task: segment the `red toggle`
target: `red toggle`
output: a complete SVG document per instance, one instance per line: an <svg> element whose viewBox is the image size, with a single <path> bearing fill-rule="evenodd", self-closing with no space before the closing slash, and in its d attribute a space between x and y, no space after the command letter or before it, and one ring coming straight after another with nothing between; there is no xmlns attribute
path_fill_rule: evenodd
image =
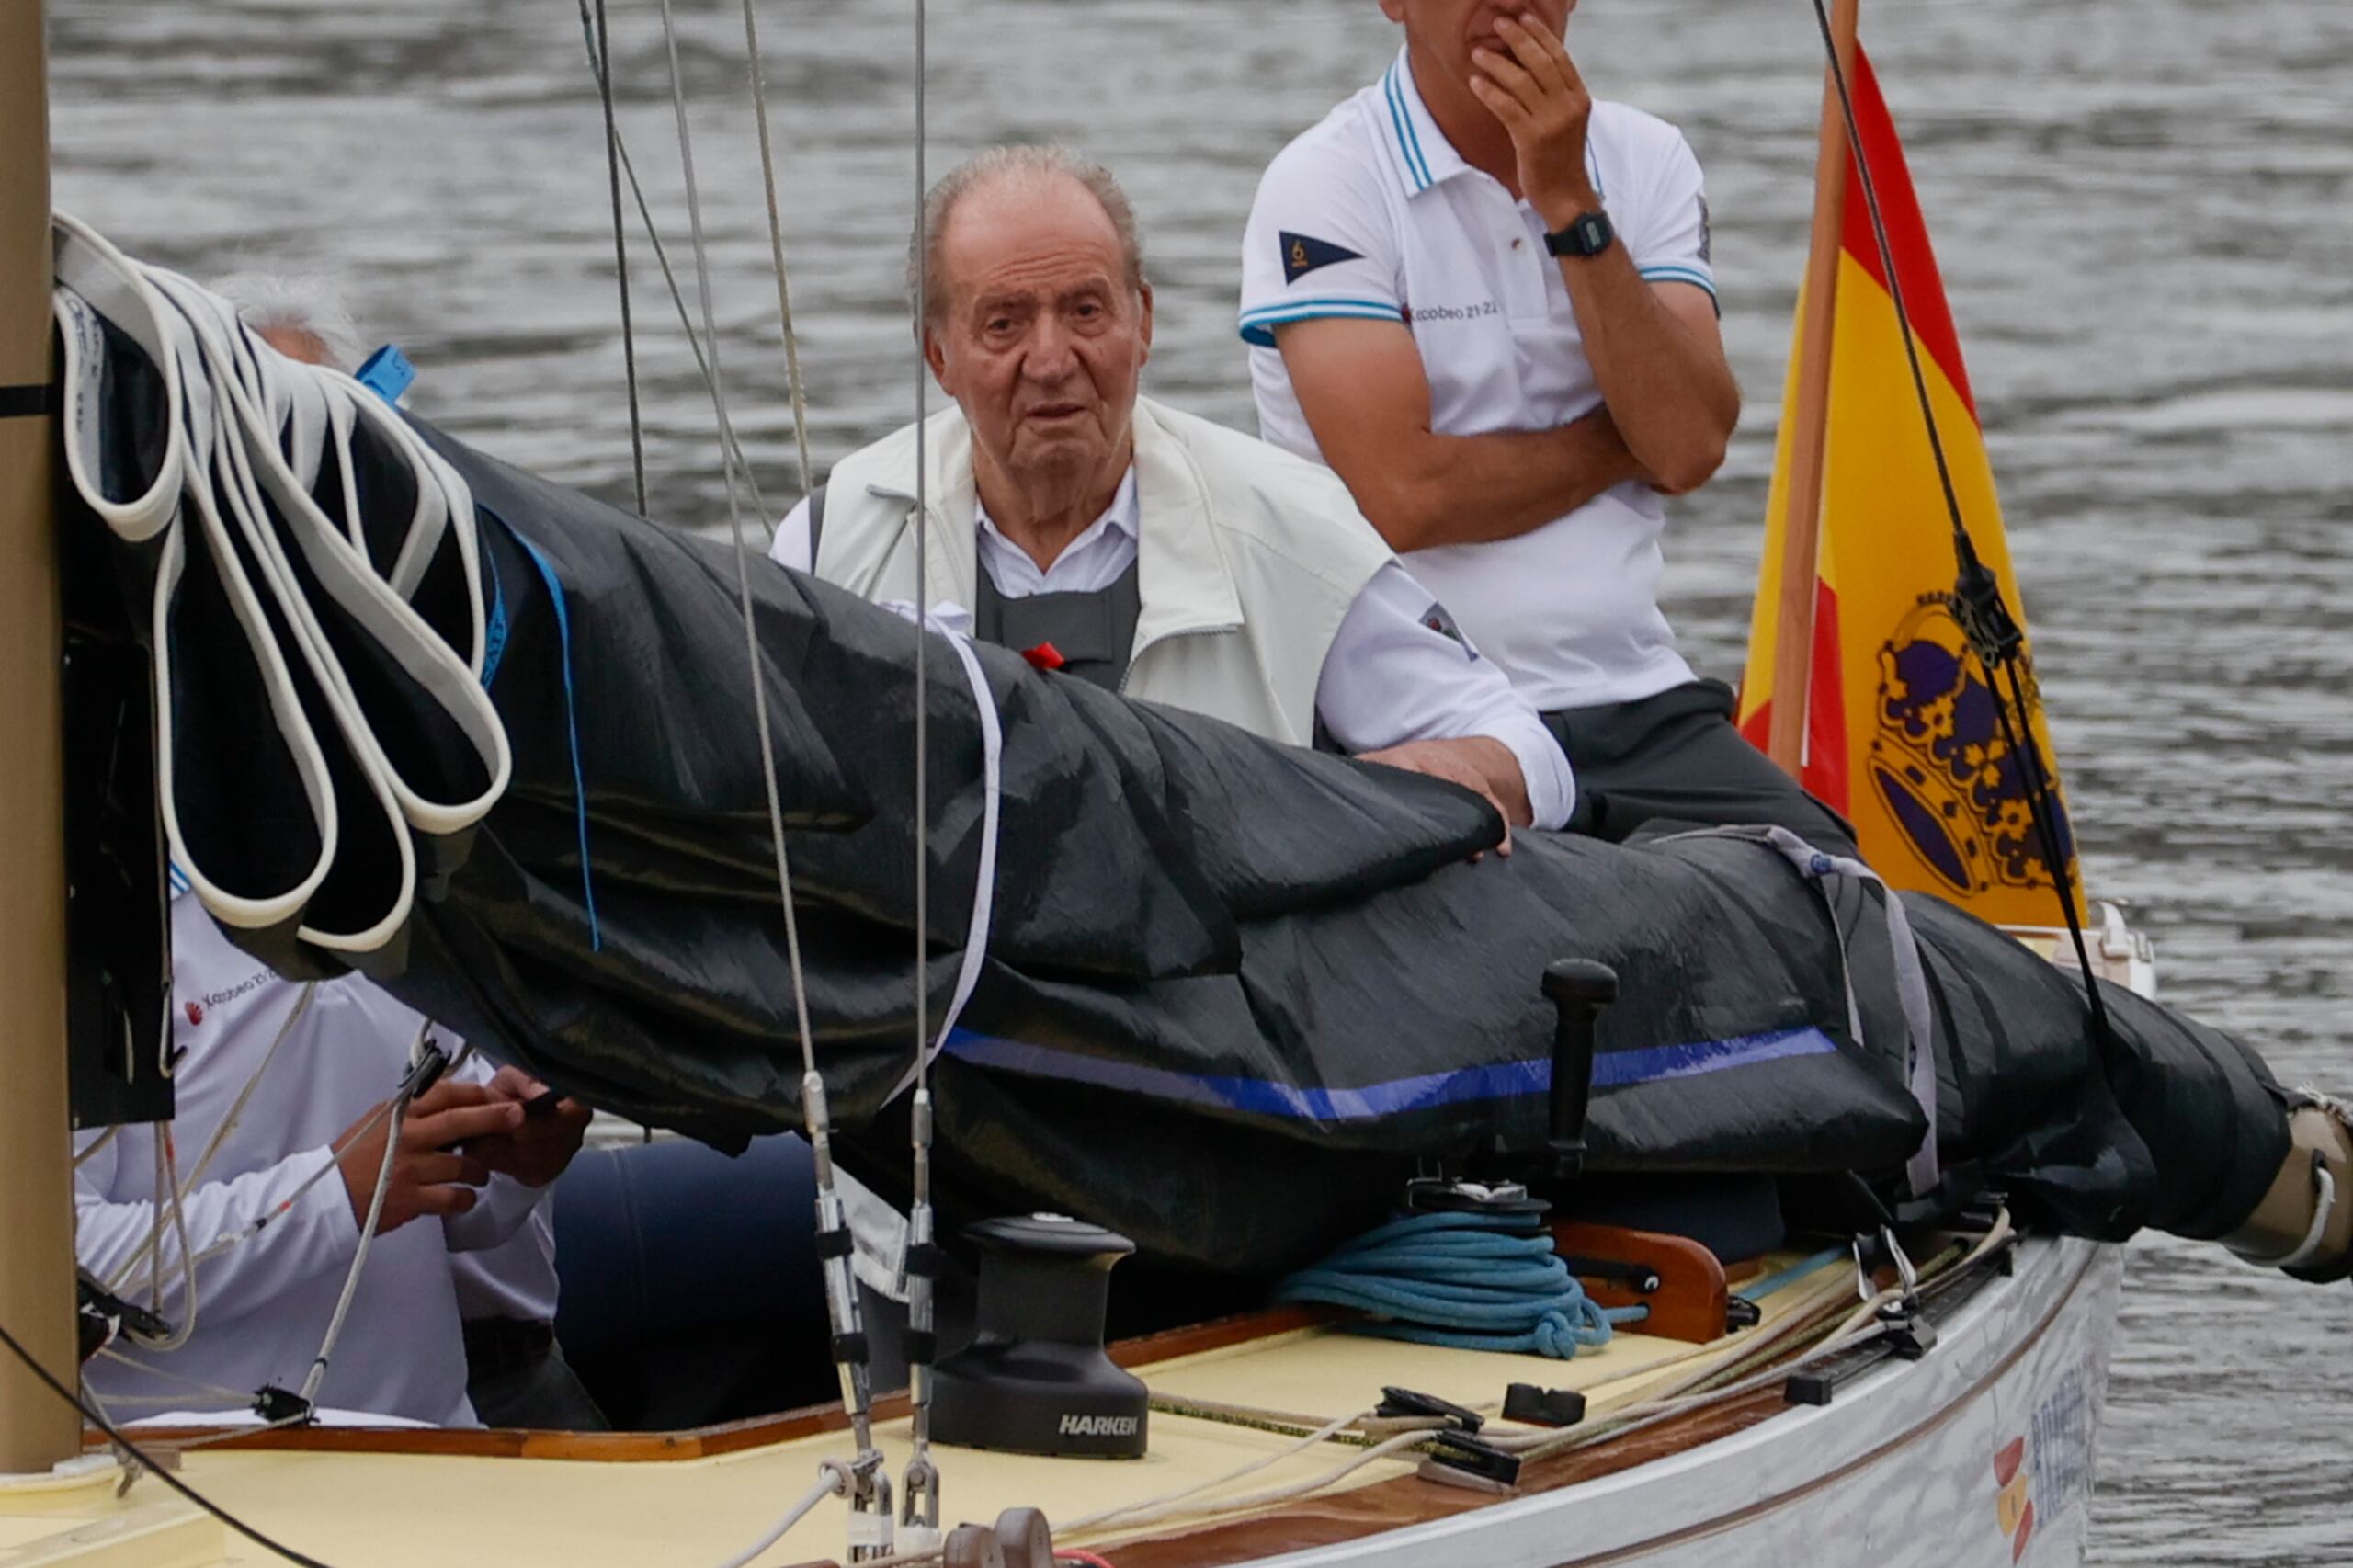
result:
<svg viewBox="0 0 2353 1568"><path fill-rule="evenodd" d="M1032 666L1043 671L1053 671L1061 669L1067 663L1057 648L1050 641L1023 651L1022 655Z"/></svg>

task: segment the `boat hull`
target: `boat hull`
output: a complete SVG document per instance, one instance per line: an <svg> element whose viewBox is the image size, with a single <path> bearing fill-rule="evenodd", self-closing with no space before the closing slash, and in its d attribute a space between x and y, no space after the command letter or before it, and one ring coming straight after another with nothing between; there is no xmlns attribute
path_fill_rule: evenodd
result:
<svg viewBox="0 0 2353 1568"><path fill-rule="evenodd" d="M1935 1351L1920 1362L1889 1362L1840 1387L1829 1405L1790 1410L1718 1440L1612 1475L1362 1540L1253 1559L1256 1568L1424 1568L1432 1563L1478 1563L1483 1568L1719 1568L1731 1563L1806 1563L1812 1568L2060 1568L2083 1558L2094 1453L2120 1289L2121 1249L2073 1239L2024 1243L2015 1275L1981 1291L1945 1322Z"/></svg>

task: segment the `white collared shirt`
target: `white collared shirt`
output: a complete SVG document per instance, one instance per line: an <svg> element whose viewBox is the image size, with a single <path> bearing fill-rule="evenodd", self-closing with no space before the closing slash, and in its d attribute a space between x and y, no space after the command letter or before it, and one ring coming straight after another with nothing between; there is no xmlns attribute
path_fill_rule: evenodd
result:
<svg viewBox="0 0 2353 1568"><path fill-rule="evenodd" d="M1351 754L1373 751L1415 740L1487 736L1506 746L1519 762L1536 826L1556 829L1565 824L1574 800L1567 759L1536 714L1498 669L1456 631L1444 608L1394 560L1370 579L1343 619L1326 655L1316 687L1316 714L1333 739ZM1137 558L1140 515L1135 472L1131 467L1106 511L1042 570L980 509L975 556L1001 597L1013 599L1048 592L1097 592L1113 585ZM804 499L779 526L771 551L773 560L799 571L813 569L808 504Z"/></svg>
<svg viewBox="0 0 2353 1568"><path fill-rule="evenodd" d="M1403 52L1386 73L1285 148L1264 175L1245 234L1241 321L1264 437L1308 458L1322 458L1272 335L1281 324L1322 316L1403 322L1413 332L1430 386L1432 430L1451 435L1558 428L1602 405L1559 265L1544 249L1544 220L1454 150L1422 101ZM1630 481L1547 525L1510 540L1414 551L1408 565L1454 612L1473 643L1502 665L1532 705L1544 710L1638 699L1693 679L1657 603L1665 506L1656 491ZM1588 166L1616 230L1643 277L1714 290L1700 167L1675 127L1621 103L1597 102L1588 126Z"/></svg>
<svg viewBox="0 0 2353 1568"><path fill-rule="evenodd" d="M250 1084L253 1089L212 1163L182 1204L190 1244L199 1253L267 1218L264 1229L197 1267L197 1326L186 1345L165 1353L121 1343L84 1369L90 1387L125 1420L165 1408L185 1411L233 1409L266 1383L298 1390L320 1346L359 1239L352 1201L335 1165L332 1142L396 1087L425 1019L358 974L319 983L298 1022L302 990L231 944L191 892L178 892L171 905L176 1117L170 1125L182 1178ZM451 1426L477 1426L468 1399L452 1249L494 1249L515 1237L541 1195L498 1175L466 1216L415 1219L374 1241L319 1395L323 1405ZM155 1229L156 1129L136 1124L119 1129L97 1149L98 1132L76 1135L76 1254L81 1266L103 1281L133 1258ZM164 1317L177 1324L187 1312L176 1241L171 1241L162 1273ZM123 1295L145 1302L149 1275L142 1266ZM490 1072L477 1057L458 1073L477 1082ZM452 1054L460 1042L436 1031ZM292 1023L273 1058L270 1045Z"/></svg>

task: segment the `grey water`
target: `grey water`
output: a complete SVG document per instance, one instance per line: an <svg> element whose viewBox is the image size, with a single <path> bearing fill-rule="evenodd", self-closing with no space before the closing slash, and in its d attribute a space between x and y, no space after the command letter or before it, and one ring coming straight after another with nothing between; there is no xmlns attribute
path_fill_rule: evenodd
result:
<svg viewBox="0 0 2353 1568"><path fill-rule="evenodd" d="M1864 31L1912 155L2001 483L2058 748L2095 892L2125 900L2157 940L2167 997L2259 1041L2285 1079L2353 1088L2353 8L2340 0L1867 0ZM494 453L626 505L632 468L601 120L574 1L51 0L56 199L136 253L201 277L246 267L336 275L372 339L398 339L421 369L416 406ZM1376 74L1395 45L1373 0L945 0L929 7L928 170L998 139L1063 139L1112 164L1140 207L1160 310L1150 390L1209 415L1247 426L1251 403L1234 324L1238 234L1261 166L1288 137ZM2094 1505L2093 1562L2222 1565L2353 1562L2353 1290L2309 1290L2234 1267L2206 1246L2148 1237L2133 1244ZM1724 472L1676 511L1667 605L1698 665L1738 675L1809 201L1820 62L1804 0L1586 0L1570 42L1594 88L1681 123L1708 171L1727 341L1749 401ZM900 273L915 184L913 6L908 0L762 0L759 16L815 468L911 416L917 390ZM678 0L679 42L730 409L760 490L743 508L757 537L800 490L738 7L731 0ZM711 407L642 233L631 236L651 512L672 522L727 526ZM619 119L691 302L693 266L658 8L651 0L610 0Z"/></svg>

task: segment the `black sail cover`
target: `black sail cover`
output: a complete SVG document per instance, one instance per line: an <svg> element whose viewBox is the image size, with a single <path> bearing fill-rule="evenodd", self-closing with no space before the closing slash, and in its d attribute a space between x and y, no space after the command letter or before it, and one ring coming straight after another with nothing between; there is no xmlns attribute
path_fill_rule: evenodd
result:
<svg viewBox="0 0 2353 1568"><path fill-rule="evenodd" d="M1527 831L1499 858L1491 809L1447 783L1267 743L1219 722L1118 697L984 646L976 653L1002 732L994 896L977 986L934 1065L939 1196L948 1219L1048 1208L1111 1225L1162 1259L1250 1273L1297 1266L1382 1214L1416 1165L1543 1148L1552 1018L1538 980L1554 958L1593 958L1618 970L1622 998L1603 1016L1589 1134L1594 1166L1617 1171L1855 1172L1893 1184L1930 1125L1906 1084L1907 1039L1878 888L1808 879L1775 849L1738 836L1696 835L1631 846ZM250 407L210 415L248 468L288 462L308 502L256 488L249 543L229 548L190 498L148 539L92 508L157 486L171 409L201 438L199 381L229 378L219 343L164 366L163 328L114 319L160 306L155 290L62 289L78 491L63 504L68 529L113 540L128 627L164 657L168 793L202 889L279 886L306 808L257 668L263 637L217 607L226 554L262 557L315 506L354 558L451 602L415 608L481 677L503 726L511 770L494 805L463 831L417 832L418 879L396 938L328 941L257 894L230 934L291 973L356 965L469 1040L606 1109L725 1145L800 1124L801 1048L732 548L626 515L420 427L446 472L377 420L337 417L353 384L249 350ZM745 563L787 838L812 1032L847 1164L888 1193L907 1165L904 1090L915 1062L915 668L920 637L927 654L929 1019L943 1016L970 942L985 822L982 710L947 640L756 555ZM2280 1090L2238 1041L2110 986L2111 1040L2090 1040L2080 981L1935 898L1904 894L1933 1014L1937 1144L1950 1182L2001 1189L2027 1222L2110 1239L2146 1224L2211 1236L2250 1211L2285 1154ZM355 707L413 751L460 742L357 676L316 731ZM460 480L472 513L411 548L433 475ZM368 655L315 590L308 609L347 665ZM297 429L313 394L330 410L324 444ZM352 903L367 866L352 861L326 877ZM296 829L224 831L233 817Z"/></svg>

